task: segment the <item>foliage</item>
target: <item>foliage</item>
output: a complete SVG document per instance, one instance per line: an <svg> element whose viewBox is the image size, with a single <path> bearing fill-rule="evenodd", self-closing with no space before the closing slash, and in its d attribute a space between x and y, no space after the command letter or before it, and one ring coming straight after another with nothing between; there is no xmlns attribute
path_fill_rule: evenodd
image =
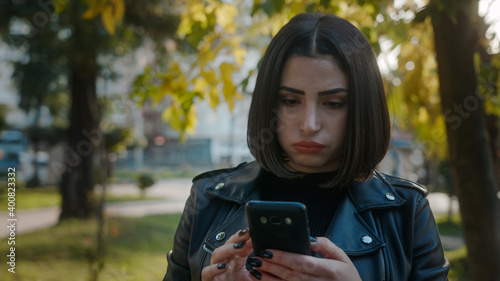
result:
<svg viewBox="0 0 500 281"><path fill-rule="evenodd" d="M246 89L248 78L252 76L257 65L248 74L241 74L242 66L247 54L244 48L263 48L266 44L255 43L269 40L288 20L298 13L306 11L331 13L347 19L359 28L369 40L377 54L385 55L389 52L397 57L398 66L390 69L384 76L387 82L388 98L395 126L402 130L414 132L424 150L427 159L443 159L447 157L447 143L445 131L445 121L440 105L436 62L434 56L434 43L431 20L435 20L439 11L446 9L450 15L463 8L458 5L437 2L436 7L428 7L417 1L410 1L400 4L395 4L391 1L374 1L342 2L318 0L309 1L299 0L277 1L267 1L255 0L251 2L237 0L230 4L214 0L205 1L185 0L181 3L186 7L181 16L181 22L177 32L180 38L185 39L188 43L187 47L197 51L196 61L184 56L175 57L165 71L155 71L150 66L135 81L132 97L141 102L150 97L156 104L167 97L170 105L163 111L163 119L170 122L171 127L193 135L196 124L196 103L204 99L214 108L224 100L230 108ZM486 100L487 112L498 112L498 104L495 97ZM381 50L380 41L388 42L391 46L386 50ZM244 75L243 80L235 78Z"/></svg>
<svg viewBox="0 0 500 281"><path fill-rule="evenodd" d="M247 50L243 46L243 35L237 32L240 26L237 22L239 12L236 6L219 1L211 0L205 3L194 0L187 0L182 3L185 7L181 15L181 20L177 33L179 38L185 40L184 47L198 51L195 59L178 54L164 71L153 71L153 67L148 67L135 81L131 96L141 104L147 99L152 99L156 106L163 99L168 98L169 105L163 112L162 116L164 121L169 121L171 127L181 132L181 138L186 139L186 133L193 135L197 123L196 108L195 102L206 99L213 109L223 100L233 109L235 101L243 96L234 80L234 73L240 70Z"/></svg>
<svg viewBox="0 0 500 281"><path fill-rule="evenodd" d="M395 126L404 131L412 131L423 146L426 158L431 159L435 158L446 159L448 150L446 138L445 123L441 108L437 70L437 64L434 56L434 43L432 35L433 33L430 19L406 25L405 35L407 39L402 41L398 46L401 50L397 60L399 65L394 74L389 74L396 76L390 83L388 97L390 107L393 111ZM397 78L397 85L394 84L393 80Z"/></svg>
<svg viewBox="0 0 500 281"><path fill-rule="evenodd" d="M140 188L142 192L145 192L146 189L151 186L154 185L155 181L154 177L150 174L143 173L138 176L137 177L137 184L139 188Z"/></svg>
<svg viewBox="0 0 500 281"><path fill-rule="evenodd" d="M485 62L478 53L476 56L475 64L476 62L476 71L478 74L478 95L484 101L485 111L488 114L494 115L500 118L500 77L499 73L500 69L500 53L496 53L489 58L487 58Z"/></svg>

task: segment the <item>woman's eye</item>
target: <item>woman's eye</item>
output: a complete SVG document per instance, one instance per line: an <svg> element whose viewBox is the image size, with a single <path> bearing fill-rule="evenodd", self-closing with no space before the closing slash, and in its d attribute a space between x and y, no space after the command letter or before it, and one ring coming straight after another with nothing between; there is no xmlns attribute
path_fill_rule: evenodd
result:
<svg viewBox="0 0 500 281"><path fill-rule="evenodd" d="M344 106L346 104L343 102L326 102L325 104L330 107L333 108L340 108Z"/></svg>
<svg viewBox="0 0 500 281"><path fill-rule="evenodd" d="M283 99L280 101L286 105L294 105L298 104L298 100L290 99Z"/></svg>

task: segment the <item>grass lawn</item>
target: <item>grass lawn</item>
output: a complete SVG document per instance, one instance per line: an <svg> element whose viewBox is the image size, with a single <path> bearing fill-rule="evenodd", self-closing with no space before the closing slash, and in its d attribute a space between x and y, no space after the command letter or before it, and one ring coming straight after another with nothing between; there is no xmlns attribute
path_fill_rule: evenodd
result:
<svg viewBox="0 0 500 281"><path fill-rule="evenodd" d="M466 261L467 253L466 246L464 246L454 249L445 249L445 255L451 264L451 268L448 277L450 281L462 281L469 280L468 275L468 271ZM456 214L452 216L451 221L448 221L447 216L441 215L436 217L436 222L441 236L456 237L463 237L462 229L461 224L461 220L460 215Z"/></svg>
<svg viewBox="0 0 500 281"><path fill-rule="evenodd" d="M47 187L30 188L20 187L16 188L16 209L27 209L49 207L55 207L61 205L61 197L58 190L57 186L45 186ZM142 200L147 200L160 199L155 197L146 197L126 195L120 196L116 196L108 194L107 197L107 202L118 202ZM7 189L0 189L0 202L5 202L5 204L8 202Z"/></svg>
<svg viewBox="0 0 500 281"><path fill-rule="evenodd" d="M0 266L0 280L53 281L60 280L85 281L89 280L90 273L89 266L89 259L95 253L96 245L95 233L97 228L97 222L93 220L84 221L68 220L56 226L31 233L16 236L16 274L7 271L8 266L5 261L6 257L3 253L8 253L7 239L0 240L0 252L2 256ZM108 219L106 224L107 242L105 264L100 276L100 280L110 281L117 280L125 281L130 280L144 281L149 280L162 280L166 267L166 253L172 246L173 237L181 214L172 214L170 215L157 215L140 218L127 218L115 217Z"/></svg>

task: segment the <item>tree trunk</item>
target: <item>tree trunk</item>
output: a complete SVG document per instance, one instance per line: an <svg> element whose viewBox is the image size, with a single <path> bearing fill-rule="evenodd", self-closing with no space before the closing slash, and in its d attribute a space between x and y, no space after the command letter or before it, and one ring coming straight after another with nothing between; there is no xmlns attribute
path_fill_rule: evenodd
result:
<svg viewBox="0 0 500 281"><path fill-rule="evenodd" d="M439 12L438 18L433 22L440 87L442 107L445 116L454 189L459 201L465 239L468 251L468 260L472 279L477 281L500 280L500 202L496 195L496 186L485 128L483 101L481 96L477 95L477 83L473 59L477 38L471 18L466 13L477 14L477 1L456 1L453 5L461 5L461 10L455 14L455 20L450 19L447 13L448 9Z"/></svg>
<svg viewBox="0 0 500 281"><path fill-rule="evenodd" d="M62 196L62 211L59 219L75 217L82 218L87 218L92 214L95 208L93 190L94 192L93 165L93 152L94 150L93 139L89 137L91 132L95 132L95 127L94 122L95 116L93 112L96 106L95 87L95 75L83 73L81 69L73 69L71 76L71 92L72 100L70 118L70 125L68 139L68 145L66 148L66 171L63 176L60 188Z"/></svg>
<svg viewBox="0 0 500 281"><path fill-rule="evenodd" d="M62 211L60 215L60 220L73 217L82 218L87 218L95 213L96 207L94 193L93 160L93 154L102 139L102 134L97 130L98 110L96 98L96 88L97 70L95 40L95 21L81 21L81 10L78 10L78 5L72 5L76 7L73 12L74 18L74 25L72 37L73 43L72 50L75 52L70 59L69 66L69 76L71 97L70 126L68 132L68 145L65 150L65 169L60 186L62 198Z"/></svg>

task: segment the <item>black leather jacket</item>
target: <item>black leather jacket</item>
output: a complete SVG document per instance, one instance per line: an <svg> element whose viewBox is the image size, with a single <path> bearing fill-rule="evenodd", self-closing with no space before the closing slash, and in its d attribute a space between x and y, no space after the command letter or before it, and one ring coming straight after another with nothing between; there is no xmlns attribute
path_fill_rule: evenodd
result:
<svg viewBox="0 0 500 281"><path fill-rule="evenodd" d="M345 198L340 203L326 235L329 239L346 252L353 262L363 280L446 280L450 265L444 257L439 235L426 197L427 191L423 187L407 180L383 175L377 172L368 180L353 184ZM243 164L233 169L221 170L204 173L196 177L175 236L173 250L167 254L168 268L164 280L201 280L201 270L210 263L211 254L214 249L224 244L228 237L247 226L244 205L247 201L260 198L255 184L262 168L256 162Z"/></svg>

